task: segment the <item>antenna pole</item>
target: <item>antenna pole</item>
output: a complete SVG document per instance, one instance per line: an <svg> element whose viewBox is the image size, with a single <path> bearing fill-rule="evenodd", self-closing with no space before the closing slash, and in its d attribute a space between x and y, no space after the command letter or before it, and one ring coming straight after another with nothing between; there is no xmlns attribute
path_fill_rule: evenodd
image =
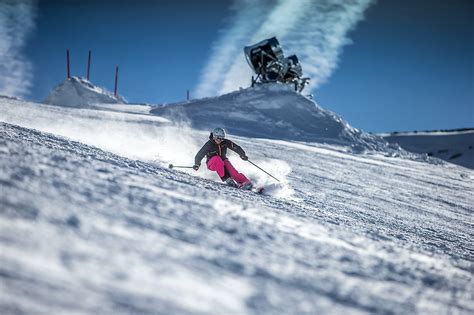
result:
<svg viewBox="0 0 474 315"><path fill-rule="evenodd" d="M117 64L116 68L115 81L114 92L114 96L117 97L117 92L118 78L118 74L119 68Z"/></svg>
<svg viewBox="0 0 474 315"><path fill-rule="evenodd" d="M89 50L88 58L87 73L87 80L90 81L90 72L91 56L91 50Z"/></svg>
<svg viewBox="0 0 474 315"><path fill-rule="evenodd" d="M67 51L67 79L70 79L70 53L68 48Z"/></svg>

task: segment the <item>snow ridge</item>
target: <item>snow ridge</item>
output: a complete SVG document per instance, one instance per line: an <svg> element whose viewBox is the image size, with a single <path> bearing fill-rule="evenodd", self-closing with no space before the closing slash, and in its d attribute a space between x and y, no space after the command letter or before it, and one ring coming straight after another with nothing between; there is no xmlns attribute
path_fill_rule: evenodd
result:
<svg viewBox="0 0 474 315"><path fill-rule="evenodd" d="M372 151L383 152L388 155L403 157L435 163L442 163L417 154L410 154L396 145L391 145L381 137L369 134L353 127L340 116L319 106L315 101L295 92L290 86L276 83L259 85L252 88L243 89L217 97L206 98L173 104L155 106L150 112L153 114L166 117L172 120L178 120L189 121L194 128L210 130L217 126L224 126L231 134L247 137L252 137L332 144L346 146L352 153L364 153Z"/></svg>

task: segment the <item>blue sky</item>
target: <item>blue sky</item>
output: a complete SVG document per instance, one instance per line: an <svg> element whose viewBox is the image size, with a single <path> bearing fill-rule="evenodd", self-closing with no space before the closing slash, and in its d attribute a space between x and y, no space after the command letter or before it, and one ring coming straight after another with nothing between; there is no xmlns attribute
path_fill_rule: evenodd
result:
<svg viewBox="0 0 474 315"><path fill-rule="evenodd" d="M474 49L474 1L407 1L383 0L368 8L364 19L350 35L353 44L345 47L338 70L334 72L327 84L322 85L316 93L319 102L340 114L355 126L371 131L416 130L447 128L474 127Z"/></svg>
<svg viewBox="0 0 474 315"><path fill-rule="evenodd" d="M344 47L338 58L338 65L325 82L312 92L320 105L339 114L355 127L374 132L401 130L417 130L474 127L473 39L474 7L471 1L439 1L435 0L417 1L380 0L365 11L365 19L346 35L353 43ZM43 100L52 88L62 82L66 77L65 56L66 48L71 50L71 70L73 75L85 76L88 50L92 50L91 81L95 84L113 90L115 65L120 66L119 93L131 102L170 103L185 100L187 88L193 94L201 78L201 73L209 62L212 47L222 35L229 19L236 14L230 7L233 2L204 0L198 1L44 1L38 1L35 28L27 40L24 52L33 67L33 79L30 100Z"/></svg>

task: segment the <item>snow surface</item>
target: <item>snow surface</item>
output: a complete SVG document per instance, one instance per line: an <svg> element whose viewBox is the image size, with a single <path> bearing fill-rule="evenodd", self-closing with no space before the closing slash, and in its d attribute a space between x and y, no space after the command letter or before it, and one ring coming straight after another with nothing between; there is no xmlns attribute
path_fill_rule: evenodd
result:
<svg viewBox="0 0 474 315"><path fill-rule="evenodd" d="M84 106L98 104L107 104L126 103L125 99L119 95L117 97L112 93L102 88L95 86L89 81L83 78L73 76L73 77L67 79L61 84L54 88L43 102L43 103L64 106Z"/></svg>
<svg viewBox="0 0 474 315"><path fill-rule="evenodd" d="M422 153L456 164L472 169L474 169L474 129L469 130L457 131L445 131L396 133L383 135L384 139L391 143L396 143L406 150L417 153Z"/></svg>
<svg viewBox="0 0 474 315"><path fill-rule="evenodd" d="M0 98L0 313L58 313L223 314L278 314L449 313L470 314L474 312L473 257L473 205L474 171L450 164L416 158L354 129L337 116L317 107L317 113L307 107L306 99L278 90L276 96L257 88L253 103L250 90L244 90L215 99L200 100L203 109L193 111L194 101L181 105L186 116L172 117L164 105L154 108L154 116L130 105L96 108L72 108L37 104ZM205 170L180 172L166 168L168 163L189 165L200 146L207 140L208 130L194 129L201 119L207 123L234 123L230 137L246 150L251 160L283 181L281 185L231 153L230 160L256 183L267 187L268 195L259 195L225 186L219 182L217 176ZM287 136L273 135L270 121L284 120L283 113L288 114ZM246 117L245 108L238 109L236 98L250 104L248 116L263 115L263 126ZM278 105L278 96L295 101L293 109ZM305 127L314 139L298 138L298 131ZM233 121L215 113L211 106L234 116ZM308 127L305 118L310 114L318 122ZM327 134L318 133L318 127L327 126ZM260 93L268 97L268 104L263 104ZM168 117L155 116L161 111Z"/></svg>

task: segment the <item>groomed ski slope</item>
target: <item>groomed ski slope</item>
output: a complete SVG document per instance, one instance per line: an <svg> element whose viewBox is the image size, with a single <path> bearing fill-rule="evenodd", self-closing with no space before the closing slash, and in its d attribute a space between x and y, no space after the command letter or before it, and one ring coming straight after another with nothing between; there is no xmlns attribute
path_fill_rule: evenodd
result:
<svg viewBox="0 0 474 315"><path fill-rule="evenodd" d="M209 133L173 123L166 119L128 110L62 108L4 99L0 101L0 293L0 310L4 313L58 313L241 314L276 314L453 313L470 314L474 312L473 293L473 171L446 163L436 164L394 157L384 153L354 154L347 146L230 136L245 149L251 159L281 179L284 184L276 185L266 176L234 155L229 156L237 167L258 183L268 186L268 195L263 196L224 186L205 170L184 172L166 169L167 162L187 164Z"/></svg>

